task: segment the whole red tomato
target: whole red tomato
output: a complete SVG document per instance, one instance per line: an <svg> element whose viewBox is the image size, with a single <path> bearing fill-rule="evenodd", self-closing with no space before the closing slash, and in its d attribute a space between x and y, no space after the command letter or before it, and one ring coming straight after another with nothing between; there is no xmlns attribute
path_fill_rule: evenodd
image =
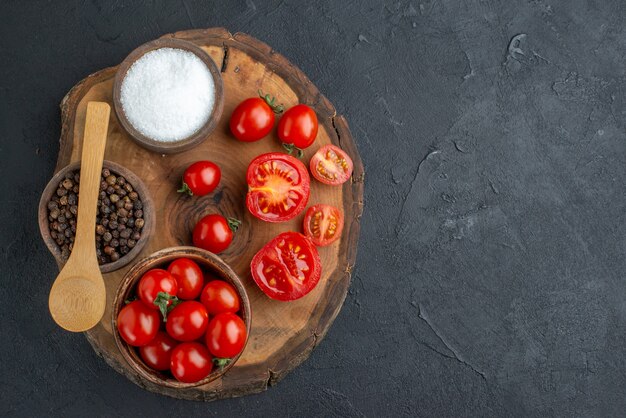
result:
<svg viewBox="0 0 626 418"><path fill-rule="evenodd" d="M175 306L167 316L166 329L167 333L173 338L177 340L186 342L195 340L201 337L206 330L209 320L207 311L202 303L195 301L185 301Z"/></svg>
<svg viewBox="0 0 626 418"><path fill-rule="evenodd" d="M303 104L299 104L288 109L281 118L278 125L278 136L281 141L291 153L294 149L298 149L298 157L302 155L301 150L310 146L315 140L318 130L318 122L316 114L309 106Z"/></svg>
<svg viewBox="0 0 626 418"><path fill-rule="evenodd" d="M217 187L221 178L221 170L216 164L210 161L199 161L190 165L184 172L182 186L177 192L186 193L190 195L203 196L214 191Z"/></svg>
<svg viewBox="0 0 626 418"><path fill-rule="evenodd" d="M233 358L243 350L247 339L247 330L244 322L238 315L231 313L221 313L214 317L209 323L206 336L206 344L211 354L218 358L225 359Z"/></svg>
<svg viewBox="0 0 626 418"><path fill-rule="evenodd" d="M274 113L278 113L282 112L282 106L278 106L274 104L274 99L268 95L246 99L236 107L231 116L230 123L230 129L232 133L239 141L250 142L256 141L268 135L273 127L275 120Z"/></svg>
<svg viewBox="0 0 626 418"><path fill-rule="evenodd" d="M146 364L153 369L162 371L169 369L171 356L173 350L178 343L177 341L176 341L163 331L159 331L152 341L138 349L141 357Z"/></svg>
<svg viewBox="0 0 626 418"><path fill-rule="evenodd" d="M211 214L200 219L194 228L192 237L194 246L204 249L217 254L227 249L231 243L233 238L233 232L237 230L241 222L233 218L226 218L217 214Z"/></svg>
<svg viewBox="0 0 626 418"><path fill-rule="evenodd" d="M203 274L201 269L193 260L186 258L179 258L172 262L168 267L168 271L178 284L178 290L177 294L178 298L185 300L192 300L197 298L201 292L204 284Z"/></svg>
<svg viewBox="0 0 626 418"><path fill-rule="evenodd" d="M213 367L212 356L204 345L196 342L189 342L180 344L173 349L170 362L170 369L174 377L178 380L185 383L193 383L201 380L209 375Z"/></svg>
<svg viewBox="0 0 626 418"><path fill-rule="evenodd" d="M140 279L137 290L137 294L140 300L148 307L155 310L159 309L163 312L172 303L172 299L178 294L178 284L174 277L167 271L160 269L152 269L145 273Z"/></svg>
<svg viewBox="0 0 626 418"><path fill-rule="evenodd" d="M125 342L132 346L142 346L147 344L154 339L159 329L160 323L160 317L158 312L148 307L142 302L138 300L130 303L123 307L119 313L117 319L117 327L120 335Z"/></svg>
<svg viewBox="0 0 626 418"><path fill-rule="evenodd" d="M215 315L226 312L236 313L240 308L240 299L234 287L230 284L221 280L213 280L206 284L201 294L201 301L210 315Z"/></svg>

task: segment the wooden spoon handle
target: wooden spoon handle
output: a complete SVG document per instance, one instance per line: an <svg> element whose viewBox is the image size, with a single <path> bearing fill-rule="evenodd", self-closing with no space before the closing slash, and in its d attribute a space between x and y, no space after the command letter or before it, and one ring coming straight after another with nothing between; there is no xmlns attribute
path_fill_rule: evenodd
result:
<svg viewBox="0 0 626 418"><path fill-rule="evenodd" d="M110 112L110 107L107 103L99 102L89 102L87 106L86 118L82 148L78 209L76 233L74 248L84 250L80 257L96 257L95 240L95 227L97 208L97 202L99 193L101 173L107 136Z"/></svg>

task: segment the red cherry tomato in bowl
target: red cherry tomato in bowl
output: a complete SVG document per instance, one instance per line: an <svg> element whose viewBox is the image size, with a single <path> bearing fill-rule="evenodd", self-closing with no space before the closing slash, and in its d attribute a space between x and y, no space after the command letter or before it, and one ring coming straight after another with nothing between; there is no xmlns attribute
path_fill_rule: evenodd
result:
<svg viewBox="0 0 626 418"><path fill-rule="evenodd" d="M192 260L187 258L178 258L171 263L168 267L168 271L178 284L178 288L177 295L179 299L188 300L196 299L202 290L204 283L203 273L199 266Z"/></svg>
<svg viewBox="0 0 626 418"><path fill-rule="evenodd" d="M181 193L186 193L190 195L203 196L214 191L217 187L221 179L221 170L216 164L210 161L199 161L190 165L185 171L183 175L183 181L181 189L177 191Z"/></svg>
<svg viewBox="0 0 626 418"><path fill-rule="evenodd" d="M282 222L293 218L303 211L308 201L310 192L310 177L304 164L298 159L283 153L267 153L256 157L249 165L247 172L248 191L246 201L247 207L251 214L260 219L269 222Z"/></svg>
<svg viewBox="0 0 626 418"><path fill-rule="evenodd" d="M205 378L211 373L213 366L213 358L207 349L203 344L196 342L189 342L180 344L173 349L170 362L170 369L174 377L178 380L185 383L192 383L197 382Z"/></svg>
<svg viewBox="0 0 626 418"><path fill-rule="evenodd" d="M351 177L353 169L353 163L350 157L341 149L333 145L326 145L318 150L310 160L310 169L313 176L320 182L331 185L339 185L344 183Z"/></svg>
<svg viewBox="0 0 626 418"><path fill-rule="evenodd" d="M222 359L229 359L238 355L243 349L246 343L247 337L247 330L244 322L238 315L231 313L221 313L214 317L210 322L207 330L206 339L206 345L213 356Z"/></svg>
<svg viewBox="0 0 626 418"><path fill-rule="evenodd" d="M137 295L144 304L151 309L156 310L160 308L159 303L169 306L171 303L171 297L175 297L178 292L178 284L174 277L167 271L160 269L152 269L145 273L140 280L137 289ZM159 293L163 293L168 295L157 300Z"/></svg>
<svg viewBox="0 0 626 418"><path fill-rule="evenodd" d="M314 289L321 277L321 263L317 249L309 239L300 233L292 232L286 232L279 235L264 246L253 258L251 262L251 271L253 279L262 291L272 299L287 301L298 299L304 296Z"/></svg>
<svg viewBox="0 0 626 418"><path fill-rule="evenodd" d="M305 235L317 246L326 246L336 241L341 235L344 223L343 214L335 207L324 204L319 204L310 207L306 212L303 225Z"/></svg>
<svg viewBox="0 0 626 418"><path fill-rule="evenodd" d="M162 371L170 369L170 364L171 354L173 350L178 343L166 333L162 331L159 331L153 340L147 344L139 348L140 355L145 364L153 369Z"/></svg>
<svg viewBox="0 0 626 418"><path fill-rule="evenodd" d="M236 290L231 284L221 280L214 280L207 283L202 291L200 299L210 315L215 315L226 312L236 313L240 308L240 300Z"/></svg>
<svg viewBox="0 0 626 418"><path fill-rule="evenodd" d="M274 99L269 97L269 94L265 96L250 98L243 101L236 107L231 116L229 125L232 134L239 140L245 142L251 142L256 141L268 135L274 126L275 118L274 114L282 112L282 106L275 106Z"/></svg>
<svg viewBox="0 0 626 418"><path fill-rule="evenodd" d="M233 218L226 218L217 214L211 214L200 219L194 228L192 238L194 246L207 250L216 254L226 250L230 245L233 239L233 232L237 230L241 222Z"/></svg>
<svg viewBox="0 0 626 418"><path fill-rule="evenodd" d="M293 151L294 148L300 150L307 148L314 142L318 131L318 122L316 112L308 106L303 104L299 104L292 107L285 112L281 118L278 125L278 136L280 140L286 147L289 151ZM301 151L299 151L299 156L301 156Z"/></svg>
<svg viewBox="0 0 626 418"><path fill-rule="evenodd" d="M167 316L166 329L167 333L173 338L179 341L187 342L196 340L204 334L207 328L208 322L208 314L204 305L196 301L186 301L180 303L172 309Z"/></svg>
<svg viewBox="0 0 626 418"><path fill-rule="evenodd" d="M124 341L130 345L139 347L147 344L153 340L159 330L161 319L158 312L148 307L142 302L138 300L130 303L123 307L120 311L117 318L117 326L119 334Z"/></svg>

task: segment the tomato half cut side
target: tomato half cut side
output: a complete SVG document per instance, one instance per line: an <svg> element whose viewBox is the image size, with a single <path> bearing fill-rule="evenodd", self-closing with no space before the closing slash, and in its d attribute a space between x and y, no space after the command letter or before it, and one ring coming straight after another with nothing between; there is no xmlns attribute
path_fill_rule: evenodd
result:
<svg viewBox="0 0 626 418"><path fill-rule="evenodd" d="M282 153L267 153L256 157L250 164L247 171L248 190L246 204L251 214L260 219L269 222L282 222L293 218L303 211L308 201L310 192L310 177L304 164L296 158Z"/></svg>
<svg viewBox="0 0 626 418"><path fill-rule="evenodd" d="M313 176L320 182L331 185L339 185L344 183L351 177L353 169L353 163L350 157L342 150L336 146L332 145L326 145L318 150L310 160L310 169Z"/></svg>
<svg viewBox="0 0 626 418"><path fill-rule="evenodd" d="M252 277L261 290L272 299L287 301L298 299L304 296L314 289L321 277L321 263L317 249L309 239L297 232L286 232L280 234L263 247L253 258L251 264Z"/></svg>
<svg viewBox="0 0 626 418"><path fill-rule="evenodd" d="M310 207L306 212L303 225L304 233L316 246L326 246L331 244L337 240L341 235L343 229L344 221L342 212L335 207L324 204L319 204Z"/></svg>

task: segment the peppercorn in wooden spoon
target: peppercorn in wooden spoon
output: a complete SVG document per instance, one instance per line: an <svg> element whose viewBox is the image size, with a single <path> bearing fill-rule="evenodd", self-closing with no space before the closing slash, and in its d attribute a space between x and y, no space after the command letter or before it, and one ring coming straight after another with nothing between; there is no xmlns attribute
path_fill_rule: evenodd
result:
<svg viewBox="0 0 626 418"><path fill-rule="evenodd" d="M78 332L86 331L96 325L103 316L106 302L106 290L97 260L94 236L99 188L110 113L110 107L107 103L97 102L88 102L82 149L76 236L72 251L68 260L54 282L49 295L49 310L56 323L67 331Z"/></svg>

